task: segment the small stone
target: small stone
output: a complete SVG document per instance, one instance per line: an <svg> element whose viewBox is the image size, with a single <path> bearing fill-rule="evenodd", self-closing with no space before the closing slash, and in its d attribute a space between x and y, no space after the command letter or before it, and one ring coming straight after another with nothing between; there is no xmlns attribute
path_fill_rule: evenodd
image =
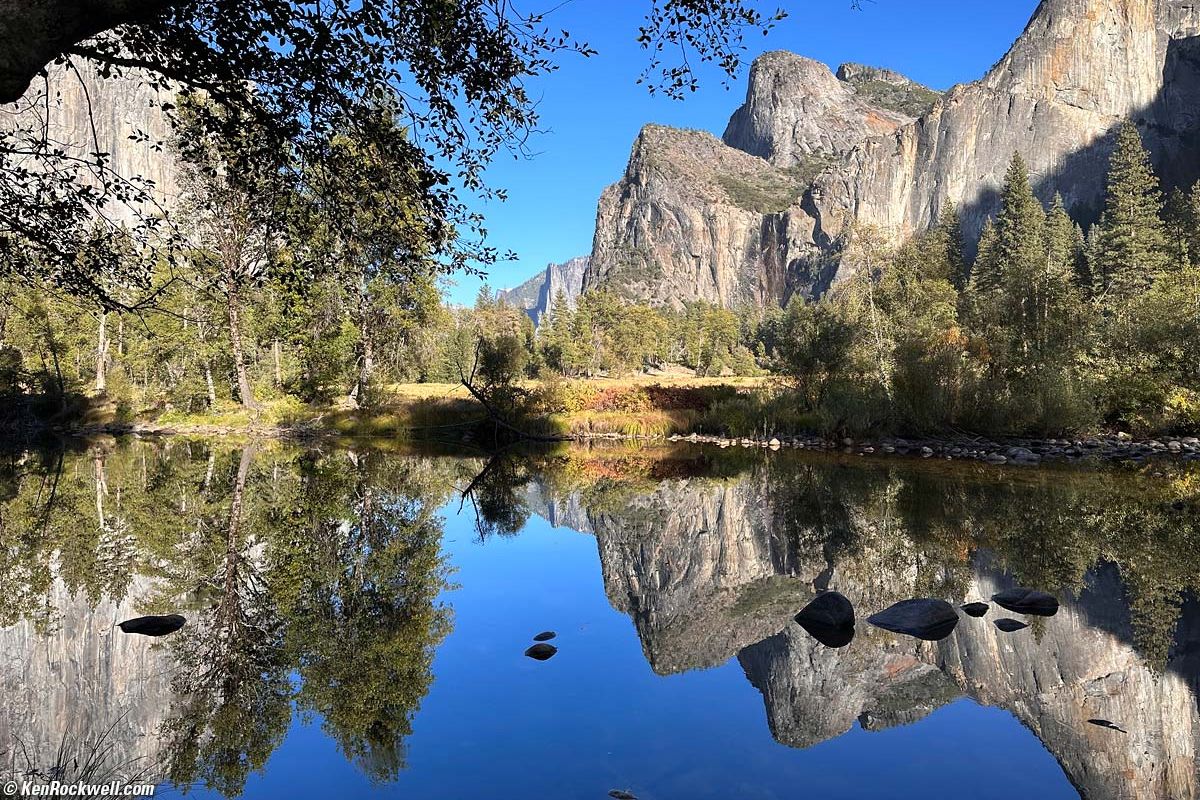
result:
<svg viewBox="0 0 1200 800"><path fill-rule="evenodd" d="M637 796L627 791L616 789L608 791L608 795L615 800L637 800Z"/></svg>
<svg viewBox="0 0 1200 800"><path fill-rule="evenodd" d="M1018 631L1023 629L1029 627L1027 623L1022 622L1009 618L1002 618L994 621L995 626L1000 630L1007 633Z"/></svg>
<svg viewBox="0 0 1200 800"><path fill-rule="evenodd" d="M556 632L552 631L543 631L532 638L536 642L545 642L556 638Z"/></svg>
<svg viewBox="0 0 1200 800"><path fill-rule="evenodd" d="M186 624L186 619L181 615L174 614L170 615L154 615L139 617L122 622L118 625L125 634L138 634L155 637L163 636L178 631Z"/></svg>
<svg viewBox="0 0 1200 800"><path fill-rule="evenodd" d="M1089 719L1088 722L1093 725L1122 733L1128 733L1125 730L1116 724L1108 720L1102 719Z"/></svg>
<svg viewBox="0 0 1200 800"><path fill-rule="evenodd" d="M540 661L545 661L554 656L557 652L557 648L552 645L544 643L540 643L532 646L527 649L524 654L527 657Z"/></svg>
<svg viewBox="0 0 1200 800"><path fill-rule="evenodd" d="M970 616L977 618L985 616L991 607L987 603L979 602L972 602L961 606L962 610Z"/></svg>

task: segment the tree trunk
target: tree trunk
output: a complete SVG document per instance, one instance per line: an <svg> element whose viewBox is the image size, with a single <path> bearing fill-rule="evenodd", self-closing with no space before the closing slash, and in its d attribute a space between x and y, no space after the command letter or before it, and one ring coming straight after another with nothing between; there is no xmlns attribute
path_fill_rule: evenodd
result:
<svg viewBox="0 0 1200 800"><path fill-rule="evenodd" d="M95 371L95 393L102 395L106 392L107 384L107 366L109 346L107 335L107 312L101 310L99 318L97 352Z"/></svg>
<svg viewBox="0 0 1200 800"><path fill-rule="evenodd" d="M356 405L364 405L370 402L368 394L374 366L373 360L374 352L374 333L370 315L369 297L365 286L360 293L359 308L358 312L360 333L357 348L358 375L354 386L348 398Z"/></svg>
<svg viewBox="0 0 1200 800"><path fill-rule="evenodd" d="M146 22L177 3L170 0L31 0L0 2L0 77L0 104L15 102L25 91L34 77L52 60L73 46L106 30L125 24Z"/></svg>
<svg viewBox="0 0 1200 800"><path fill-rule="evenodd" d="M216 406L216 401L215 388L212 375L211 362L206 361L204 367L204 373L206 384L208 404L210 409Z"/></svg>
<svg viewBox="0 0 1200 800"><path fill-rule="evenodd" d="M278 337L273 340L272 350L274 371L274 384L275 388L281 388L283 384L282 376L281 357L281 347Z"/></svg>
<svg viewBox="0 0 1200 800"><path fill-rule="evenodd" d="M231 284L227 294L227 301L226 306L231 346L231 353L233 357L240 401L243 406L250 409L256 409L260 406L254 398L246 367L241 334L239 295L235 285Z"/></svg>

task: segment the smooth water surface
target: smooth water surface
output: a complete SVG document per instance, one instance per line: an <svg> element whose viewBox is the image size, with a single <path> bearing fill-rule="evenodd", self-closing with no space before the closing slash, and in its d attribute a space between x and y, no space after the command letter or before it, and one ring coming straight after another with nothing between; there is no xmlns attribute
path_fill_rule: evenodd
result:
<svg viewBox="0 0 1200 800"><path fill-rule="evenodd" d="M604 798L617 789L641 798L1196 797L1200 631L1192 597L1200 572L1196 475L1000 470L972 465L683 448L589 449L495 457L172 441L10 455L0 478L0 771L44 777L152 780L167 794L226 797ZM871 627L864 618L904 598L939 597L958 605L1016 585L1045 589L1062 602L1053 617L1028 617L995 607L981 620L965 616L942 642L926 642ZM846 594L858 613L854 641L842 650L824 647L791 618L825 588ZM144 613L183 613L188 626L159 639L121 633L115 623ZM555 657L540 662L522 655L544 629L557 632ZM1003 634L992 623L1003 616L1031 622L1026 630Z"/></svg>

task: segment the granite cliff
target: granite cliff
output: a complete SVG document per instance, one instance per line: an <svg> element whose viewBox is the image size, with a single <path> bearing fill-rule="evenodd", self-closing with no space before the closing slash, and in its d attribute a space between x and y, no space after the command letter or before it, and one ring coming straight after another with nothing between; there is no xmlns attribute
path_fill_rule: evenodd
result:
<svg viewBox="0 0 1200 800"><path fill-rule="evenodd" d="M109 174L128 181L147 181L153 203L130 205L113 198L103 209L108 218L132 226L143 216L154 216L171 209L179 195L179 169L168 145L173 132L168 115L160 106L174 99L169 91L155 88L135 73L105 76L85 59L76 59L71 66L51 65L44 80L36 80L18 102L0 107L0 132L30 132L62 149L66 157L89 159L95 151L109 154L107 165ZM99 178L85 170L80 178L99 186Z"/></svg>
<svg viewBox="0 0 1200 800"><path fill-rule="evenodd" d="M600 197L591 263L584 286L609 285L637 298L671 306L695 298L728 305L782 303L794 294L819 295L838 274L837 245L854 221L876 226L896 242L926 229L949 201L961 210L969 243L998 205L998 189L1014 151L1024 155L1044 201L1060 192L1073 216L1087 225L1101 205L1104 174L1115 128L1128 118L1139 126L1167 185L1191 185L1200 175L1200 8L1187 0L1043 0L1015 46L981 79L939 95L892 71L846 64L835 74L822 64L787 53L765 53L752 66L745 104L733 114L722 142L703 134L647 126L636 141L624 177Z"/></svg>
<svg viewBox="0 0 1200 800"><path fill-rule="evenodd" d="M508 304L525 310L535 325L540 325L543 319L552 312L560 293L572 307L582 290L583 276L590 260L587 256L573 258L561 263L551 263L543 270L516 287L499 291L497 296Z"/></svg>

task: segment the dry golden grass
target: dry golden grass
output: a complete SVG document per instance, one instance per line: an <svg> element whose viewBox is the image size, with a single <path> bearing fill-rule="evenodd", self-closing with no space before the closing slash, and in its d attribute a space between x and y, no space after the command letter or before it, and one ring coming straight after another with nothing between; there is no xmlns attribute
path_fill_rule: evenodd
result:
<svg viewBox="0 0 1200 800"><path fill-rule="evenodd" d="M767 385L772 379L768 377L704 377L687 374L639 374L612 378L604 377L571 379L571 383L584 385L600 390L614 388L657 385L672 387L705 386L731 386L739 388L753 388ZM469 393L460 384L448 383L402 383L387 385L386 392L396 398L439 398L468 397ZM523 383L526 388L534 389L542 382L534 380Z"/></svg>

